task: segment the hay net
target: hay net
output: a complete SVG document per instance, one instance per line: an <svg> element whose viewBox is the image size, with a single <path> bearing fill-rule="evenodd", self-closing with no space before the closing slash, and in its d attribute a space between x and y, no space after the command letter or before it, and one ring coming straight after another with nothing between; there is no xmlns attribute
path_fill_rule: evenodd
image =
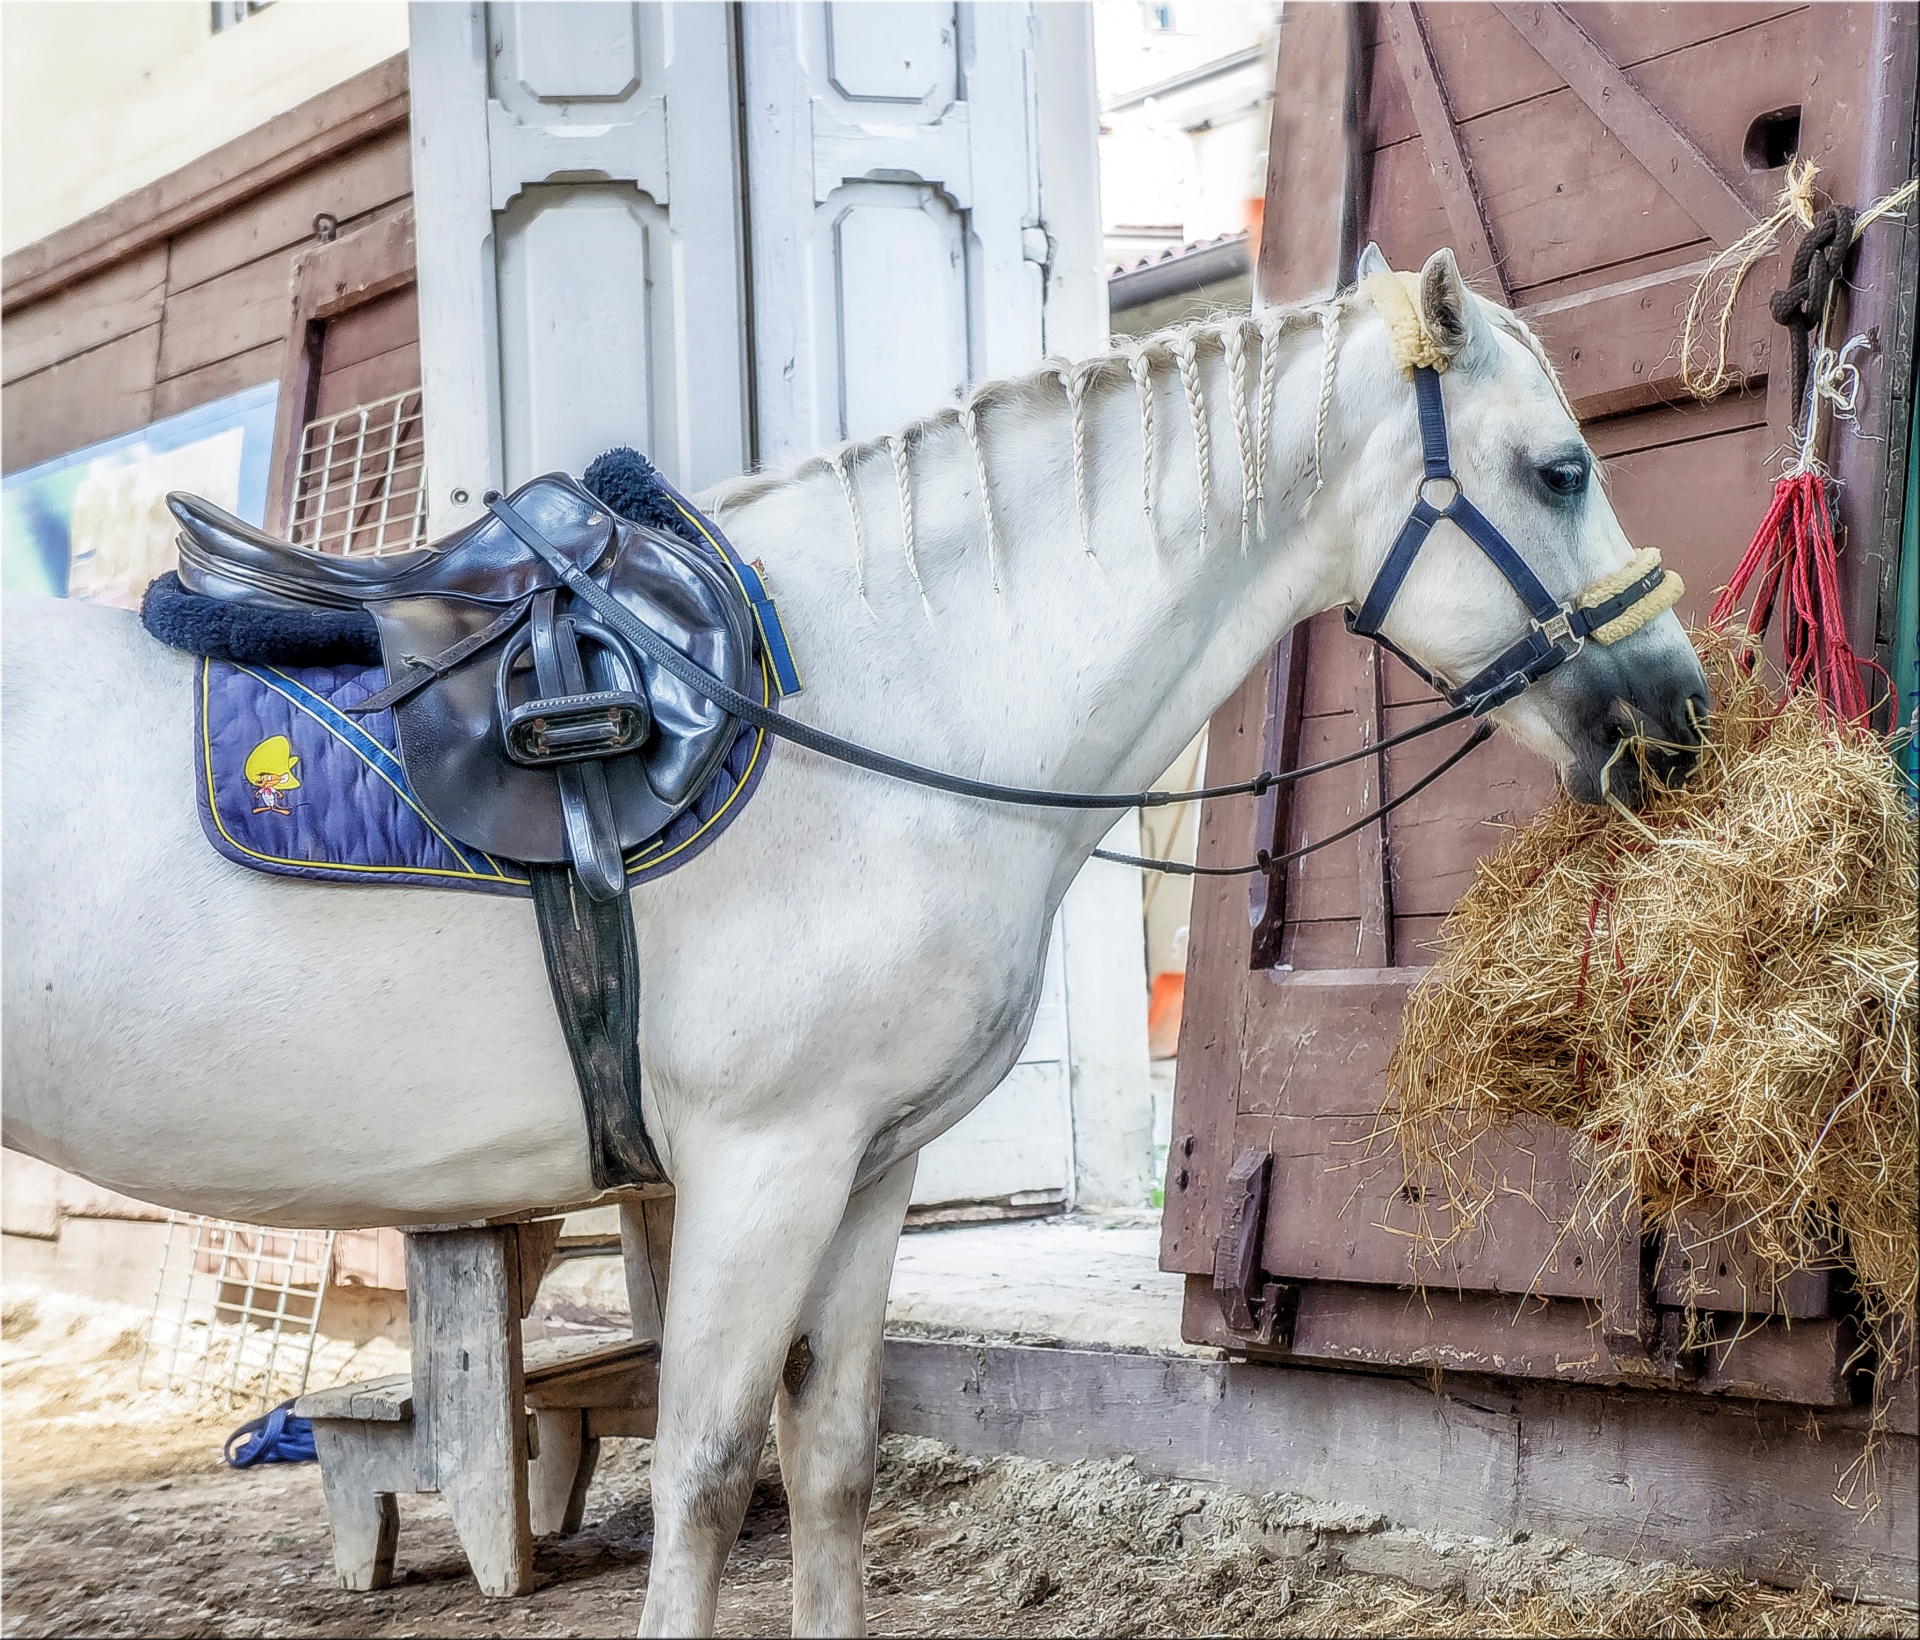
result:
<svg viewBox="0 0 1920 1640"><path fill-rule="evenodd" d="M1638 1198L1643 1226L1679 1231L1683 1219L1739 1234L1771 1275L1803 1266L1845 1268L1887 1369L1912 1350L1920 1198L1915 1077L1916 820L1884 739L1824 723L1807 691L1776 699L1744 638L1694 633L1717 702L1700 768L1682 789L1657 791L1639 816L1559 799L1485 861L1441 931L1437 964L1409 1000L1384 1119L1419 1194L1449 1210L1427 1216L1453 1243L1482 1221L1497 1188L1483 1142L1515 1117L1538 1116L1575 1130L1593 1153L1590 1216L1625 1181Z"/></svg>

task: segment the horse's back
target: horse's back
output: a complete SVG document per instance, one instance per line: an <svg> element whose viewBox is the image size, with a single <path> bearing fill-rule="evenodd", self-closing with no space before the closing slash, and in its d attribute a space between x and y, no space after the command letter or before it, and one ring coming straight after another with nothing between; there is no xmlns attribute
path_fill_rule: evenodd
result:
<svg viewBox="0 0 1920 1640"><path fill-rule="evenodd" d="M262 1222L351 1223L495 1212L588 1194L583 1120L543 975L529 906L480 896L339 887L273 880L220 859L203 839L194 793L192 660L150 640L130 612L9 595L4 628L4 1054L6 1143L140 1197Z"/></svg>

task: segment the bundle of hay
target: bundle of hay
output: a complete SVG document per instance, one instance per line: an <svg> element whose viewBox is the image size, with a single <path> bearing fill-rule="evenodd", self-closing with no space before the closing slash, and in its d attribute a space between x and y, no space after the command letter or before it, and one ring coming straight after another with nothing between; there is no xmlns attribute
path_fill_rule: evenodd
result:
<svg viewBox="0 0 1920 1640"><path fill-rule="evenodd" d="M1683 789L1658 793L1641 815L1557 801L1486 861L1441 931L1439 963L1411 998L1391 1071L1388 1117L1409 1177L1450 1208L1458 1237L1491 1200L1492 1182L1476 1159L1482 1137L1514 1115L1536 1115L1577 1130L1596 1152L1595 1180L1631 1180L1648 1226L1703 1212L1718 1226L1735 1226L1775 1270L1842 1259L1885 1346L1889 1323L1913 1317L1920 1250L1920 1105L1915 1094L1916 836L1914 812L1882 739L1827 724L1806 692L1781 701L1741 665L1738 640L1698 635L1716 706L1701 767Z"/></svg>

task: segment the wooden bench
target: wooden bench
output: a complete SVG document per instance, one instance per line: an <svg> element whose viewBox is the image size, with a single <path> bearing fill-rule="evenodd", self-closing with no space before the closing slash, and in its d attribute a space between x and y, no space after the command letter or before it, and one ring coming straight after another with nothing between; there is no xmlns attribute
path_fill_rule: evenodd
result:
<svg viewBox="0 0 1920 1640"><path fill-rule="evenodd" d="M578 1530L602 1437L653 1435L656 1409L658 1306L642 1302L648 1260L625 1234L636 1330L654 1337L602 1334L522 1343L521 1326L557 1239L560 1219L413 1230L406 1237L412 1372L303 1394L293 1410L312 1421L341 1587L356 1590L382 1589L392 1582L398 1534L398 1492L437 1492L442 1496L481 1590L489 1596L521 1595L533 1587L532 1538ZM622 1213L644 1239L641 1203Z"/></svg>

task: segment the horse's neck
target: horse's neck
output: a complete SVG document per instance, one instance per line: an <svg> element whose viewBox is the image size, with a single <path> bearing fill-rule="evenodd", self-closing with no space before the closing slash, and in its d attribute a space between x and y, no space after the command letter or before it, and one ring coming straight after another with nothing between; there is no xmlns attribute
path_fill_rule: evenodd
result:
<svg viewBox="0 0 1920 1640"><path fill-rule="evenodd" d="M1236 373L1217 344L1203 347L1186 376L1164 352L1151 360L1153 460L1143 487L1141 398L1135 380L1111 370L1087 385L1082 408L1085 543L1075 495L1075 419L1063 388L1045 383L1014 384L980 405L971 436L963 418L925 426L896 455L882 446L722 500L725 524L743 553L764 560L810 687L799 711L844 735L957 772L1028 786L1132 788L1154 780L1284 628L1346 595L1329 519L1300 517L1314 487L1315 420L1321 359L1320 330L1309 322L1274 332L1275 379L1266 431L1264 519L1248 484L1246 537L1242 533L1242 458L1258 466L1259 348ZM1196 424L1205 430L1207 507Z"/></svg>

